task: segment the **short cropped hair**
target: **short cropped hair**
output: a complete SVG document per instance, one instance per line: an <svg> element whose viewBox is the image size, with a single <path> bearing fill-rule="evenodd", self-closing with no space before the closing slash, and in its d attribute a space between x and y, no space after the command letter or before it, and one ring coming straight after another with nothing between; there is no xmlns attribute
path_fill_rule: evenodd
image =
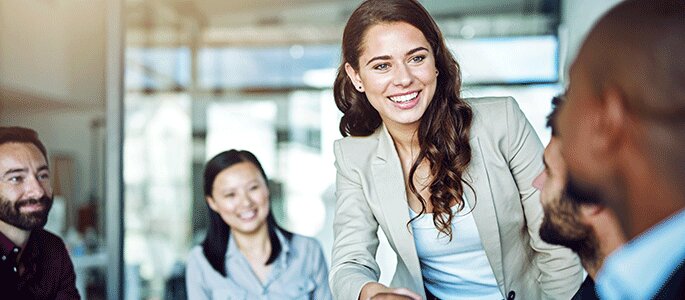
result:
<svg viewBox="0 0 685 300"><path fill-rule="evenodd" d="M37 132L32 129L21 127L12 126L14 127L0 127L0 145L8 143L28 143L32 144L37 147L47 160L47 151L43 143L39 140Z"/></svg>
<svg viewBox="0 0 685 300"><path fill-rule="evenodd" d="M551 113L547 116L547 119L546 126L551 129L551 133L553 137L557 137L558 131L556 128L556 120L559 113L560 108L563 102L563 96L555 96L554 98L553 96L551 103L552 109Z"/></svg>

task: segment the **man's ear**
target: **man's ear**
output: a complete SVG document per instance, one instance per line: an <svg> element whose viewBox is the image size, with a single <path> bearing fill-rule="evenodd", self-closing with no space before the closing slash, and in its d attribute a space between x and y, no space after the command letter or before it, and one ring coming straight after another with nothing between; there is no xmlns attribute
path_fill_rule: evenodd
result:
<svg viewBox="0 0 685 300"><path fill-rule="evenodd" d="M365 90L364 89L361 78L358 73L350 64L346 62L345 65L345 70L347 75L351 82L354 86L359 92L363 92Z"/></svg>
<svg viewBox="0 0 685 300"><path fill-rule="evenodd" d="M603 213L606 208L605 206L596 204L588 204L584 203L579 205L580 221L584 224L590 226L594 225L599 219L599 218Z"/></svg>
<svg viewBox="0 0 685 300"><path fill-rule="evenodd" d="M599 123L598 137L599 148L609 153L616 153L617 150L620 149L625 137L628 126L627 122L628 118L625 103L625 98L618 88L613 87L609 87L602 92L602 114Z"/></svg>
<svg viewBox="0 0 685 300"><path fill-rule="evenodd" d="M594 216L599 214L606 208L602 205L594 204L588 204L584 203L579 205L579 209L582 216Z"/></svg>

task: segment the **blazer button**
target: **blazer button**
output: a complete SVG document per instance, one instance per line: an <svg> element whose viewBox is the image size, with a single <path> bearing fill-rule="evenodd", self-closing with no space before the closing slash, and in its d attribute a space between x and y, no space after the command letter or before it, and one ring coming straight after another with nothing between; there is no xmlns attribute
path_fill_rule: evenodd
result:
<svg viewBox="0 0 685 300"><path fill-rule="evenodd" d="M515 299L516 295L517 294L513 291L511 291L508 293L507 300L511 300Z"/></svg>

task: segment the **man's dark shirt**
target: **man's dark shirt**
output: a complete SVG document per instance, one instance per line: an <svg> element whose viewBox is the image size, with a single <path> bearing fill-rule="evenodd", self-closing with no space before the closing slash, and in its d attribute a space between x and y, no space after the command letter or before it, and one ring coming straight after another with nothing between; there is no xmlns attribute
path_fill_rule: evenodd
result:
<svg viewBox="0 0 685 300"><path fill-rule="evenodd" d="M4 234L0 233L0 290L3 298L12 299L80 299L79 295L75 285L75 275L74 268L65 246L60 238L42 229L32 230L25 249L21 249L10 241ZM20 260L17 264L16 257L21 252Z"/></svg>
<svg viewBox="0 0 685 300"><path fill-rule="evenodd" d="M677 269L671 275L668 280L653 299L658 300L675 299L679 300L681 299L685 299L685 261L682 261L679 265Z"/></svg>
<svg viewBox="0 0 685 300"><path fill-rule="evenodd" d="M572 299L573 300L594 300L599 299L595 291L595 287L594 280L588 275L582 284L577 292Z"/></svg>

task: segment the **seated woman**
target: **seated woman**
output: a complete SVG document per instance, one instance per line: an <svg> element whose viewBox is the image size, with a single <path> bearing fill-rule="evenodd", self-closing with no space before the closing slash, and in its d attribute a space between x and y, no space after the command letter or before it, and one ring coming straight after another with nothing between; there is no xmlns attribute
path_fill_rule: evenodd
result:
<svg viewBox="0 0 685 300"><path fill-rule="evenodd" d="M192 249L187 261L186 284L189 299L255 299L265 297L269 299L331 299L325 260L320 246L316 240L289 232L277 225L270 208L270 200L266 174L256 157L248 151L228 150L217 155L206 164L204 175L204 191L209 210L210 224L206 237L202 244Z"/></svg>

